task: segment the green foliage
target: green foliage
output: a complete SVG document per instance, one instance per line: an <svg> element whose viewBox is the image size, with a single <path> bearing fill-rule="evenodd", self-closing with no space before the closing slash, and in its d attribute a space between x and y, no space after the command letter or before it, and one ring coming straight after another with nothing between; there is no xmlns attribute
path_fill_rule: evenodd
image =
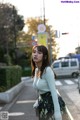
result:
<svg viewBox="0 0 80 120"><path fill-rule="evenodd" d="M28 66L28 63L26 59L21 59L18 61L18 65L19 65L23 68Z"/></svg>
<svg viewBox="0 0 80 120"><path fill-rule="evenodd" d="M31 71L32 73L31 68L32 67L25 67L24 69L23 67L22 74L23 78L25 76L31 76Z"/></svg>
<svg viewBox="0 0 80 120"><path fill-rule="evenodd" d="M4 86L0 86L0 92L2 92L6 91L6 87Z"/></svg>
<svg viewBox="0 0 80 120"><path fill-rule="evenodd" d="M4 52L3 48L0 47L0 62L4 62Z"/></svg>
<svg viewBox="0 0 80 120"><path fill-rule="evenodd" d="M28 34L33 35L31 34L35 34L39 31L38 30L37 28L39 24L43 24L43 20L39 18L28 18L26 22L26 23L28 27ZM46 28L48 28L47 22L49 21L46 19L45 20L46 24Z"/></svg>
<svg viewBox="0 0 80 120"><path fill-rule="evenodd" d="M7 90L19 83L21 80L22 72L22 68L19 66L3 66L5 67L1 67L0 70L0 88L1 92L0 90L1 93L3 89L3 91L6 90Z"/></svg>
<svg viewBox="0 0 80 120"><path fill-rule="evenodd" d="M15 48L16 46L16 41L18 34L18 32L22 30L24 26L24 21L23 17L24 16L18 15L17 9L12 5L8 3L2 4L4 3L0 3L0 45L4 50L5 48L5 54L9 53L9 52L12 47Z"/></svg>
<svg viewBox="0 0 80 120"><path fill-rule="evenodd" d="M27 57L29 58L22 58L24 57L21 58L17 61L18 65L22 67L22 76L31 76L31 63L30 56Z"/></svg>
<svg viewBox="0 0 80 120"><path fill-rule="evenodd" d="M7 65L11 65L11 58L9 54L5 54L7 55L4 55L4 60Z"/></svg>

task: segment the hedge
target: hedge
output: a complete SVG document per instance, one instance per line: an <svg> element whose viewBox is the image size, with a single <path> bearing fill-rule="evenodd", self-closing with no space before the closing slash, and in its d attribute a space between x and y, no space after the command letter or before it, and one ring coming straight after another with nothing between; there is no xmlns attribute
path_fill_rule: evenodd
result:
<svg viewBox="0 0 80 120"><path fill-rule="evenodd" d="M27 76L31 76L32 72L31 67L24 67L22 70L22 75L23 77Z"/></svg>
<svg viewBox="0 0 80 120"><path fill-rule="evenodd" d="M0 92L3 91L7 90L19 83L21 80L22 72L22 68L19 66L4 66L0 67Z"/></svg>

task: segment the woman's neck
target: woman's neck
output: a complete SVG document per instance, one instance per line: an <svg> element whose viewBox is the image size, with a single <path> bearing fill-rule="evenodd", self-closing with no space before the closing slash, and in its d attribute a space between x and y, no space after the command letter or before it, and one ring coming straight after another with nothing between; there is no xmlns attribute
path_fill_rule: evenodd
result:
<svg viewBox="0 0 80 120"><path fill-rule="evenodd" d="M42 63L36 63L36 66L39 70L41 67Z"/></svg>

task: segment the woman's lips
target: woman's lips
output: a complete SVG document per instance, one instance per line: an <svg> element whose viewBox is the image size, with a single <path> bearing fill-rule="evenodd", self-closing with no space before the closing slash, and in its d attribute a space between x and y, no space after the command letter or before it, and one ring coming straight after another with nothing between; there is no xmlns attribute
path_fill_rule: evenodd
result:
<svg viewBox="0 0 80 120"><path fill-rule="evenodd" d="M36 60L39 58L35 57L32 59Z"/></svg>

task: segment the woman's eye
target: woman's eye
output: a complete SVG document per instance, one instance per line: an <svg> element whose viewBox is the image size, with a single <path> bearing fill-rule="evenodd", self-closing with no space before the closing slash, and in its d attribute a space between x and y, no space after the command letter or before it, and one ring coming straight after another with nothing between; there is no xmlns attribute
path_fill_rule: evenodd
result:
<svg viewBox="0 0 80 120"><path fill-rule="evenodd" d="M34 53L36 53L35 49L33 52Z"/></svg>
<svg viewBox="0 0 80 120"><path fill-rule="evenodd" d="M39 54L42 54L42 52L38 51Z"/></svg>
<svg viewBox="0 0 80 120"><path fill-rule="evenodd" d="M34 50L33 53L43 54L42 53L42 52Z"/></svg>

